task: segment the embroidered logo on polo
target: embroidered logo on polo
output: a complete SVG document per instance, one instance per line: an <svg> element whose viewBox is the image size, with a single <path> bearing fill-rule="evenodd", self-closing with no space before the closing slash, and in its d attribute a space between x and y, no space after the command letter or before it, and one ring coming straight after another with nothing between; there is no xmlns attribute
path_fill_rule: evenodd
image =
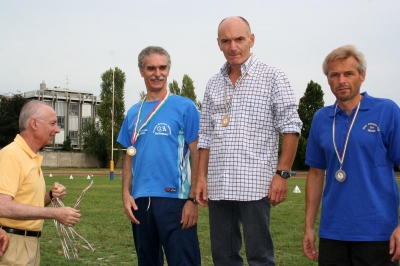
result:
<svg viewBox="0 0 400 266"><path fill-rule="evenodd" d="M145 135L147 133L148 129L146 128L142 128L144 129L140 130L139 135ZM133 129L136 128L136 122L133 126ZM138 123L140 124L141 123L141 119Z"/></svg>
<svg viewBox="0 0 400 266"><path fill-rule="evenodd" d="M380 130L379 126L376 124L371 122L369 123L365 125L364 124L363 130L367 130L367 131L372 133L379 132Z"/></svg>
<svg viewBox="0 0 400 266"><path fill-rule="evenodd" d="M153 134L158 135L169 136L171 134L171 130L170 126L165 123L159 123L154 127L153 132Z"/></svg>
<svg viewBox="0 0 400 266"><path fill-rule="evenodd" d="M168 192L173 193L177 191L177 189L175 188L165 188L165 191Z"/></svg>
<svg viewBox="0 0 400 266"><path fill-rule="evenodd" d="M139 135L145 135L146 134L148 130L146 129L144 129L140 131Z"/></svg>

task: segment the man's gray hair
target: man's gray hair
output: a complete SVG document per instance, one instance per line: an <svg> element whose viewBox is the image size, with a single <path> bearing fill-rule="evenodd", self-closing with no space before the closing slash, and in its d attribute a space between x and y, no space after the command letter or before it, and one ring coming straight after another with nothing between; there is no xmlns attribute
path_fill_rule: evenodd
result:
<svg viewBox="0 0 400 266"><path fill-rule="evenodd" d="M147 56L154 54L164 55L167 59L168 64L167 65L167 66L170 70L171 64L171 59L169 54L164 48L157 46L148 46L142 50L138 56L138 67L141 69L145 68L144 67L144 58Z"/></svg>
<svg viewBox="0 0 400 266"><path fill-rule="evenodd" d="M346 45L338 48L334 50L326 56L322 66L323 68L323 72L327 77L328 73L328 66L331 61L339 59L346 59L352 56L356 59L357 63L357 67L360 74L366 72L367 66L367 64L364 56L361 52L357 50L355 46L351 45Z"/></svg>
<svg viewBox="0 0 400 266"><path fill-rule="evenodd" d="M28 102L22 107L19 117L19 128L20 132L22 132L28 129L29 125L29 121L32 116L37 112L40 107L47 106L46 104L40 101L36 100L32 100Z"/></svg>

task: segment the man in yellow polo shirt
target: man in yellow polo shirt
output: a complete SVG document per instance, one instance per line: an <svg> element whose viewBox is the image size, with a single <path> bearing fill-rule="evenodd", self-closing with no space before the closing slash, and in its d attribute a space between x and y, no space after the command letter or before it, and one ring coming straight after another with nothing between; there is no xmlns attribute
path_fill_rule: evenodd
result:
<svg viewBox="0 0 400 266"><path fill-rule="evenodd" d="M81 215L78 210L69 207L57 208L45 208L54 196L63 199L66 195L66 188L56 182L50 191L46 192L45 182L41 168L42 157L37 153L42 147L50 145L56 134L60 132L55 111L50 107L39 101L34 100L25 104L20 113L19 124L20 133L16 136L15 140L0 151L0 226L6 232L9 239L9 245L8 249L0 260L0 265L40 265L40 237L44 219L54 219L67 226L74 226L79 220Z"/></svg>

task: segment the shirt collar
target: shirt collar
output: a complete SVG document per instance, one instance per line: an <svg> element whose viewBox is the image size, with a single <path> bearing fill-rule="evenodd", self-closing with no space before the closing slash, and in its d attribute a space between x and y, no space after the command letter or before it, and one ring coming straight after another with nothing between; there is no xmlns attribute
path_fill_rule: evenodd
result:
<svg viewBox="0 0 400 266"><path fill-rule="evenodd" d="M367 92L364 92L360 94L363 95L363 98L361 102L360 109L358 110L363 110L365 111L371 109L373 104L373 98L370 96L369 96ZM329 116L332 117L335 115L335 109L336 109L336 115L341 109L339 108L334 108L336 107L337 103L337 99L335 102L330 108Z"/></svg>
<svg viewBox="0 0 400 266"><path fill-rule="evenodd" d="M254 54L250 54L252 55L241 65L241 71L242 75L246 72L247 68L251 67L257 60L256 56ZM228 75L228 74L230 67L229 63L227 62L226 61L220 70L223 75ZM251 75L251 69L250 68L246 75Z"/></svg>
<svg viewBox="0 0 400 266"><path fill-rule="evenodd" d="M14 140L31 158L35 158L38 154L34 153L31 149L27 144L25 140L18 134L17 134Z"/></svg>

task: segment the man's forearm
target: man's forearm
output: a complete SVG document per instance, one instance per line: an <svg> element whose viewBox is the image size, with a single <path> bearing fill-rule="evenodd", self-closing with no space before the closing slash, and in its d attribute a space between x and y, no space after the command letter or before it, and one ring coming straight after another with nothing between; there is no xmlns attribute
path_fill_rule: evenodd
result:
<svg viewBox="0 0 400 266"><path fill-rule="evenodd" d="M191 169L191 188L189 193L189 197L196 197L196 187L198 178L199 160L199 152L197 149L197 145L198 141L196 138L196 140L189 144L189 148L191 155L192 166Z"/></svg>
<svg viewBox="0 0 400 266"><path fill-rule="evenodd" d="M0 194L0 217L18 220L31 220L46 219L50 219L55 218L55 208L50 208L31 206L23 204L16 202L8 195Z"/></svg>
<svg viewBox="0 0 400 266"><path fill-rule="evenodd" d="M122 183L122 195L124 195L124 193L128 193L130 195L132 187L132 157L128 155L126 155L123 168Z"/></svg>
<svg viewBox="0 0 400 266"><path fill-rule="evenodd" d="M282 151L281 156L278 163L277 169L284 170L290 170L293 164L296 155L298 143L299 135L296 133L285 133L284 135L283 133L282 147Z"/></svg>
<svg viewBox="0 0 400 266"><path fill-rule="evenodd" d="M305 223L305 230L314 230L314 226L322 196L324 183L324 170L314 168L310 167L308 175L307 176L305 193L306 191L306 200Z"/></svg>
<svg viewBox="0 0 400 266"><path fill-rule="evenodd" d="M199 149L199 165L198 174L198 178L204 178L207 176L208 170L209 154L210 150L208 149L201 149L203 148Z"/></svg>

